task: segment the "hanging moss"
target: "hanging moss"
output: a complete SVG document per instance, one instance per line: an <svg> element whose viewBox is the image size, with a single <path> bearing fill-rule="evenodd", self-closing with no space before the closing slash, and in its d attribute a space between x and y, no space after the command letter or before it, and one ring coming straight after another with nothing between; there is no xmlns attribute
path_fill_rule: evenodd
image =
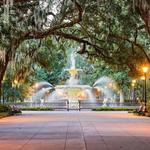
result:
<svg viewBox="0 0 150 150"><path fill-rule="evenodd" d="M14 0L5 0L3 1L4 13L4 22L9 23L9 16L11 7L13 6Z"/></svg>

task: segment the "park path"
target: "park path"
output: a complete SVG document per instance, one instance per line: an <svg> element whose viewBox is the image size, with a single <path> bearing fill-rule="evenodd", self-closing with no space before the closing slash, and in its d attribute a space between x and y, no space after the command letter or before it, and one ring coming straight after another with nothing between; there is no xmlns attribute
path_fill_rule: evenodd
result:
<svg viewBox="0 0 150 150"><path fill-rule="evenodd" d="M9 117L0 119L0 150L150 150L150 118L142 117L138 117L133 115L126 112L98 112L82 111L84 112L72 111L68 112L62 111L57 112L23 112L23 115Z"/></svg>

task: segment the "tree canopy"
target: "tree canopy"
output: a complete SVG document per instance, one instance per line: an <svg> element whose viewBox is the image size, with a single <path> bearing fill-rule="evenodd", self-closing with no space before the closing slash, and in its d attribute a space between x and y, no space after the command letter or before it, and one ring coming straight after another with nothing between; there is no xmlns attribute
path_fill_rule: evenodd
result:
<svg viewBox="0 0 150 150"><path fill-rule="evenodd" d="M76 45L80 46L78 53L87 57L93 62L99 61L101 65L101 60L113 68L116 68L120 70L128 70L130 76L133 77L141 76L141 66L150 63L149 52L150 44L149 40L150 28L149 24L150 20L150 7L149 0L126 0L122 1L118 0L84 0L80 1L74 0L6 0L0 0L0 71L0 90L2 81L10 65L14 70L13 80L25 80L25 77L35 72L34 67L48 69L52 73L60 72L65 62L63 53L70 43L72 46L72 41L76 41ZM61 63L57 63L57 59L62 60ZM68 42L66 47L66 41Z"/></svg>

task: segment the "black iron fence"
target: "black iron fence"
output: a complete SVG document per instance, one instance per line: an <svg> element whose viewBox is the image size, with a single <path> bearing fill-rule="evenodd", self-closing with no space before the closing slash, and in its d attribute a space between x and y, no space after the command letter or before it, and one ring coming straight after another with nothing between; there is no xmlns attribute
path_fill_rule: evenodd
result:
<svg viewBox="0 0 150 150"><path fill-rule="evenodd" d="M26 108L51 108L55 110L75 110L94 109L100 107L105 107L122 108L131 108L135 109L139 108L139 104L135 102L126 102L122 103L118 102L112 103L105 103L105 105L102 101L98 101L98 100L94 102L86 101L72 101L65 100L61 101L57 101L40 103L33 103L29 102L31 103L26 102L22 103L6 103L10 105L15 105L19 108L21 109Z"/></svg>

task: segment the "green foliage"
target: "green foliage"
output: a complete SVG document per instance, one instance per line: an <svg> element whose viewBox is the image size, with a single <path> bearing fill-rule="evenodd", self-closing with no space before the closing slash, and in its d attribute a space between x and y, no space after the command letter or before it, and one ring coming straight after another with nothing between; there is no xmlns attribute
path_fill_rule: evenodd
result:
<svg viewBox="0 0 150 150"><path fill-rule="evenodd" d="M108 1L103 1L100 3L94 0L90 1L85 0L78 3L85 11L82 22L75 26L65 29L67 27L58 28L57 32L49 32L50 35L54 35L57 41L62 42L59 37L75 40L81 43L83 43L88 46L78 51L78 52L88 54L91 59L95 58L102 59L109 64L112 64L124 69L129 69L130 75L131 76L139 75L140 73L138 66L142 64L147 63L147 59L145 55L145 50L148 56L149 52L149 40L147 34L144 32L143 23L139 17L138 13L133 9L133 1L131 0L120 1L116 0ZM7 42L9 46L11 38L17 39L19 42L28 39L28 37L32 42L34 38L43 38L44 33L48 35L44 28L48 25L51 27L57 27L66 20L71 20L75 16L73 7L73 3L68 1L64 1L64 3L52 1L49 1L47 6L43 6L46 9L41 9L43 5L39 6L38 2L29 1L28 3L14 4L14 6L10 8L13 12L14 15L10 14L10 20L8 25L1 14L1 36L3 39L0 44L4 49L8 46L4 46ZM40 56L35 57L43 67L49 67L49 63L51 60L45 59L49 53L43 48L38 52ZM57 45L54 42L54 38L49 38L49 40L46 40L45 45L51 51ZM26 71L28 72L29 68L25 69L21 68L24 75ZM53 9L54 5L57 9L57 12L53 13ZM49 10L51 10L49 18L52 17L52 20L47 17ZM0 11L0 12L2 14L3 14L4 5ZM67 37L62 33L69 34ZM26 66L31 66L29 62Z"/></svg>
<svg viewBox="0 0 150 150"><path fill-rule="evenodd" d="M50 107L34 107L30 108L32 107L28 108L27 107L25 108L21 108L22 111L53 111L54 109Z"/></svg>
<svg viewBox="0 0 150 150"><path fill-rule="evenodd" d="M2 113L3 116L13 115L18 113L22 113L21 112L19 109L15 109L8 105L4 105L0 104L0 115Z"/></svg>
<svg viewBox="0 0 150 150"><path fill-rule="evenodd" d="M10 112L11 110L11 108L9 106L3 105L0 104L0 112Z"/></svg>
<svg viewBox="0 0 150 150"><path fill-rule="evenodd" d="M94 68L92 73L93 81L94 82L98 79L103 76L107 76L113 78L111 79L115 79L114 80L118 86L119 89L122 89L125 94L126 99L128 99L129 90L131 86L131 79L128 75L128 71L127 69L125 70L120 70L117 68L113 68L102 61L97 60L97 61L94 62L93 67Z"/></svg>
<svg viewBox="0 0 150 150"><path fill-rule="evenodd" d="M77 56L77 68L81 68L83 71L79 73L79 76L82 84L88 84L92 85L100 76L109 76L115 79L118 85L127 93L130 87L131 78L127 76L135 78L141 76L141 65L145 64L150 62L149 56L150 52L150 45L149 38L145 30L144 25L138 14L133 8L133 0L127 0L122 1L116 0L110 0L98 2L94 0L90 1L87 0L79 1L78 5L80 5L84 10L82 22L73 26L74 22L69 28L65 23L74 20L75 16L77 16L77 12L72 2L65 0L63 3L54 1L49 1L49 5L45 6L46 8L42 9L42 4L40 7L37 1L31 1L19 3L16 2L10 9L9 24L5 18L3 13L4 11L4 5L1 5L0 12L0 51L4 52L4 58L0 59L0 69L4 71L0 76L1 81L4 74L6 74L3 83L4 100L12 101L23 100L27 93L27 89L35 82L43 80L46 80L52 84L60 84L65 82L69 75L63 70L65 68L67 60L67 54L71 53L66 50L72 47L76 47L80 45L71 41L66 41L66 39L74 40L83 45L78 49L78 53L83 54ZM6 60L10 62L5 73L5 67L6 62L2 60L6 57L6 53L10 57ZM148 7L146 0L144 0L143 8ZM141 85L136 89L140 92ZM57 11L53 10L55 5ZM48 18L47 14L51 14ZM81 58L86 55L86 58ZM50 16L53 19L49 19ZM86 59L88 56L88 62Z"/></svg>
<svg viewBox="0 0 150 150"><path fill-rule="evenodd" d="M120 108L107 107L98 107L91 110L96 111L134 111L136 109L130 108L122 108L118 107Z"/></svg>
<svg viewBox="0 0 150 150"><path fill-rule="evenodd" d="M9 64L5 77L3 81L3 99L8 102L16 102L21 100L22 101L29 93L30 92L26 89L30 89L29 87L35 82L42 81L46 80L52 84L57 84L62 81L61 73L63 68L66 61L65 57L64 48L62 45L57 44L57 41L50 38L47 38L41 42L40 47L38 46L39 44L39 40L36 40L26 41L20 45L19 49L17 49L17 52L14 60L15 64L12 62Z"/></svg>
<svg viewBox="0 0 150 150"><path fill-rule="evenodd" d="M57 84L62 81L60 80L62 79L61 74L65 65L66 61L64 49L65 48L65 44L63 45L59 44L55 39L47 38L47 39L43 41L41 47L37 50L37 54L36 55L34 64L32 64L33 68L33 70L31 74L30 73L29 81L31 82L35 81L39 81L46 80L52 84Z"/></svg>
<svg viewBox="0 0 150 150"><path fill-rule="evenodd" d="M130 76L135 77L142 75L141 69L140 69L142 65L150 62L149 57L149 46L150 44L148 36L146 32L144 32L143 23L136 12L133 8L132 0L128 0L122 1L115 0L111 1L103 1L98 6L96 1L93 1L87 4L85 8L85 14L82 22L80 28L79 26L80 33L80 37L86 37L85 40L91 43L79 51L82 54L86 54L92 59L104 60L107 64L112 65L119 68L119 69L128 70ZM76 31L77 37L79 35Z"/></svg>
<svg viewBox="0 0 150 150"><path fill-rule="evenodd" d="M28 87L27 86L22 84L20 86L19 83L14 84L12 78L13 80L13 70L12 72L11 68L8 70L7 71L5 77L4 81L3 79L2 90L2 97L5 102L16 102L21 100L22 102L23 100L26 96L24 93L24 89Z"/></svg>

